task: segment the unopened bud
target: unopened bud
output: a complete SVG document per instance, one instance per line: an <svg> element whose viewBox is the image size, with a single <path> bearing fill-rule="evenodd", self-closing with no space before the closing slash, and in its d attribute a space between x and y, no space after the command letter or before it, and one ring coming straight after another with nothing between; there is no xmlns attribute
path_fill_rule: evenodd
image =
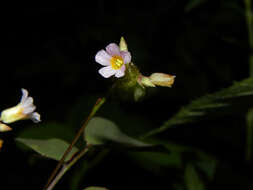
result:
<svg viewBox="0 0 253 190"><path fill-rule="evenodd" d="M151 82L155 85L167 87L171 87L174 82L174 79L176 76L166 74L162 73L153 73L149 78Z"/></svg>
<svg viewBox="0 0 253 190"><path fill-rule="evenodd" d="M138 82L141 86L150 87L155 87L155 86L150 79L151 78L141 75Z"/></svg>
<svg viewBox="0 0 253 190"><path fill-rule="evenodd" d="M124 38L122 37L121 36L119 47L121 52L122 51L128 51L127 44Z"/></svg>

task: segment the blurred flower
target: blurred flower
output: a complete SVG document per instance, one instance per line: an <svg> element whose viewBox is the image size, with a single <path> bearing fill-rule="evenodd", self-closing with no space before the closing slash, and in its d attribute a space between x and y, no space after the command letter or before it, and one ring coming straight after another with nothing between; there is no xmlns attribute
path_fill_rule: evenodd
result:
<svg viewBox="0 0 253 190"><path fill-rule="evenodd" d="M6 132L11 130L13 129L5 124L1 123L0 124L0 132Z"/></svg>
<svg viewBox="0 0 253 190"><path fill-rule="evenodd" d="M171 87L173 85L174 81L174 78L177 76L161 73L154 73L150 75L152 76L147 77L142 75L139 77L138 82L141 86L152 87L158 86Z"/></svg>
<svg viewBox="0 0 253 190"><path fill-rule="evenodd" d="M127 51L127 47L125 42L121 42L124 43L121 45L124 50L120 50L119 46L117 44L113 43L109 44L106 48L106 52L105 50L101 50L96 54L95 58L96 62L106 67L101 68L99 71L99 72L103 77L108 78L114 75L118 78L123 77L125 74L126 67L125 64L127 64L131 62L131 56L130 52Z"/></svg>
<svg viewBox="0 0 253 190"><path fill-rule="evenodd" d="M32 97L28 97L28 91L24 89L22 89L22 93L23 93L20 103L17 106L6 109L3 111L2 111L0 119L2 121L5 123L11 123L17 121L17 120L30 119L37 123L38 122L40 122L40 115L39 113L33 111L37 108L33 105L33 99Z"/></svg>

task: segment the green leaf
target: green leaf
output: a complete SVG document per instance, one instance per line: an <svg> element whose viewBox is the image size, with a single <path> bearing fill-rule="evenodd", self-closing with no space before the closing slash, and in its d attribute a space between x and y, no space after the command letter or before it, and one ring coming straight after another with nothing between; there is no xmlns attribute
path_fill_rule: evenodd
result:
<svg viewBox="0 0 253 190"><path fill-rule="evenodd" d="M115 123L107 119L99 117L93 117L87 126L85 130L84 137L88 144L99 145L110 144L114 144L123 145L131 147L146 147L151 146L147 144L130 137L125 134L119 129Z"/></svg>
<svg viewBox="0 0 253 190"><path fill-rule="evenodd" d="M162 172L162 169L171 168L181 168L182 166L182 152L183 152L189 148L185 147L168 142L152 138L154 139L149 139L149 143L151 144L155 144L162 145L167 151L168 152L162 151L155 151L135 152L129 152L128 155L131 159L135 161L138 165L148 170L153 171L157 168L156 171L161 172Z"/></svg>
<svg viewBox="0 0 253 190"><path fill-rule="evenodd" d="M24 144L35 151L43 156L56 160L60 160L69 145L68 143L60 139L50 139L46 140L38 139L31 139L17 138L16 140ZM75 147L74 146L70 153L65 160L66 161L67 161L79 150Z"/></svg>
<svg viewBox="0 0 253 190"><path fill-rule="evenodd" d="M21 138L30 139L28 138L37 139L46 139L57 138L69 141L73 140L73 138L75 134L75 132L71 126L72 125L66 125L65 123L53 122L42 122L25 129L25 130L22 131L17 135Z"/></svg>
<svg viewBox="0 0 253 190"><path fill-rule="evenodd" d="M92 186L94 187L88 187L83 190L109 190L103 187L98 187Z"/></svg>
<svg viewBox="0 0 253 190"><path fill-rule="evenodd" d="M185 8L185 11L188 12L197 7L206 2L208 0L190 0L187 4Z"/></svg>
<svg viewBox="0 0 253 190"><path fill-rule="evenodd" d="M166 148L170 153L155 151L157 152L148 151L150 152L129 152L126 154L140 166L152 172L156 171L157 173L161 174L169 168L183 169L183 161L192 163L203 175L207 181L211 181L213 179L215 172L217 163L216 159L212 156L203 152L200 150L192 147L180 145L175 143L158 139L153 138L148 140L149 143L154 144L159 144ZM190 158L190 156L184 157L185 153L192 155Z"/></svg>
<svg viewBox="0 0 253 190"><path fill-rule="evenodd" d="M181 155L179 152L171 151L172 152L168 154L161 152L129 152L128 155L131 159L135 161L138 165L148 170L151 170L153 173L156 167L157 169L157 170L161 171L161 169L172 168L180 168L182 165L182 160Z"/></svg>
<svg viewBox="0 0 253 190"><path fill-rule="evenodd" d="M224 114L228 114L232 112L237 112L252 106L253 84L253 78L249 78L235 83L232 86L215 93L201 97L193 101L188 105L179 110L173 117L166 122L159 128L150 131L142 136L142 139L162 132L173 126L188 123L195 122L201 119L205 119L207 117L220 117L224 115ZM234 105L234 111L232 108ZM240 109L237 108L240 107Z"/></svg>
<svg viewBox="0 0 253 190"><path fill-rule="evenodd" d="M186 166L185 173L185 183L187 190L204 190L205 188L205 186L197 172L193 165L189 164Z"/></svg>

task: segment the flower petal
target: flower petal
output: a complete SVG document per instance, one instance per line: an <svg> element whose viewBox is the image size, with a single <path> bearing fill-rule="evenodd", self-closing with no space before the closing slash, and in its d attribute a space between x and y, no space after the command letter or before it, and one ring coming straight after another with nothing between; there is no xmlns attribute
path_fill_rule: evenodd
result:
<svg viewBox="0 0 253 190"><path fill-rule="evenodd" d="M117 70L112 69L112 67L110 66L106 66L108 67L104 67L99 70L99 72L104 78L108 78L115 74Z"/></svg>
<svg viewBox="0 0 253 190"><path fill-rule="evenodd" d="M21 90L22 92L22 97L20 102L22 103L23 102L27 99L28 95L28 91L27 90L22 88Z"/></svg>
<svg viewBox="0 0 253 190"><path fill-rule="evenodd" d="M95 61L100 64L104 66L106 66L110 65L110 61L111 57L105 50L100 50L96 55L95 57Z"/></svg>
<svg viewBox="0 0 253 190"><path fill-rule="evenodd" d="M25 114L29 114L33 112L36 108L37 107L33 105L29 105L31 106L24 107L23 113Z"/></svg>
<svg viewBox="0 0 253 190"><path fill-rule="evenodd" d="M112 56L118 55L119 57L120 55L120 50L118 45L114 43L110 43L112 44L109 44L106 48L107 53Z"/></svg>
<svg viewBox="0 0 253 190"><path fill-rule="evenodd" d="M40 114L36 112L33 112L30 116L30 118L33 122L37 123L41 121L40 118Z"/></svg>
<svg viewBox="0 0 253 190"><path fill-rule="evenodd" d="M130 52L126 51L121 51L120 53L122 58L123 58L125 64L132 62L131 61L131 56Z"/></svg>
<svg viewBox="0 0 253 190"><path fill-rule="evenodd" d="M28 97L23 103L22 101L22 106L24 107L28 107L32 105L33 103L33 98L32 97Z"/></svg>
<svg viewBox="0 0 253 190"><path fill-rule="evenodd" d="M124 64L118 71L117 69L115 76L118 78L123 77L125 74L125 70L126 68Z"/></svg>

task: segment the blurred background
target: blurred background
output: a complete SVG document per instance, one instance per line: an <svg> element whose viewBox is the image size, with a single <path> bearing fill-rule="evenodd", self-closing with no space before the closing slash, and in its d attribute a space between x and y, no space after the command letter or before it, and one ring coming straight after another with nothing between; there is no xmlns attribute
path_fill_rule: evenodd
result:
<svg viewBox="0 0 253 190"><path fill-rule="evenodd" d="M248 31L245 16L245 6L242 0L185 0L181 1L171 0L161 0L140 2L95 0L79 2L59 2L7 3L2 6L1 33L1 79L0 108L4 109L17 104L21 96L21 88L27 89L34 100L42 120L41 124L35 125L30 121L23 121L12 124L14 131L0 134L0 138L6 140L0 155L1 167L1 189L41 189L55 166L57 161L43 158L31 151L25 151L16 144L15 138L20 136L42 138L57 137L70 141L91 109L97 98L103 96L112 84L112 80L101 77L98 72L101 66L94 61L96 53L110 43L119 43L120 37L124 36L134 63L145 76L155 72L160 72L176 75L175 83L172 88L164 88L148 89L145 98L137 103L132 100L109 100L97 115L112 119L128 136L137 137L160 126L177 112L181 107L206 94L215 92L249 76L249 49ZM212 180L205 180L205 189L217 189L218 187L244 189L252 189L252 164L245 162L245 115L247 109L240 108L230 114L225 114L215 119L174 127L158 135L157 138L182 146L196 149L202 153L209 154L217 160ZM165 167L158 159L156 164L148 162L149 154L138 157L134 154L117 151L110 151L104 156L95 151L88 155L86 159L73 168L60 182L55 189L80 189L93 185L106 187L110 189L188 189L184 185L184 163L179 168L176 163ZM181 160L187 160L190 155L186 154ZM89 163L96 157L98 163Z"/></svg>

